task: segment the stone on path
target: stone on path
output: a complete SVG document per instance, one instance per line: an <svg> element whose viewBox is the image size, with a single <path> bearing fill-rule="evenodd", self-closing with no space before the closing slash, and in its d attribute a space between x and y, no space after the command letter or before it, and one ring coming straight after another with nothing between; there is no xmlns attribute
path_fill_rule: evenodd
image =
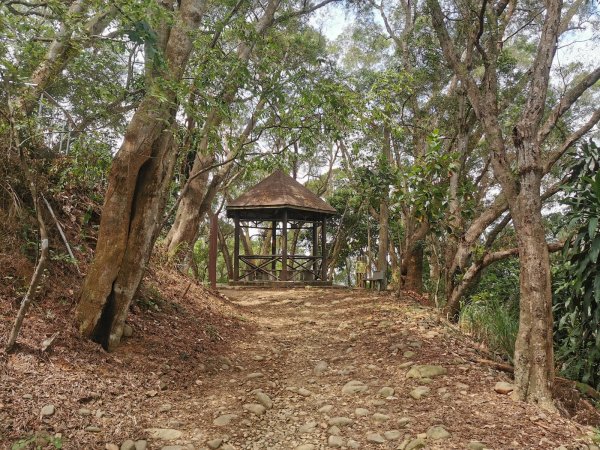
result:
<svg viewBox="0 0 600 450"><path fill-rule="evenodd" d="M345 417L334 417L330 419L329 418L328 424L331 426L347 426L353 424L353 420L351 418Z"/></svg>
<svg viewBox="0 0 600 450"><path fill-rule="evenodd" d="M497 393L504 394L508 394L514 390L514 385L510 383L500 381L502 382L497 382L494 387L494 389Z"/></svg>
<svg viewBox="0 0 600 450"><path fill-rule="evenodd" d="M322 413L328 413L333 409L333 405L329 404L322 406L318 411Z"/></svg>
<svg viewBox="0 0 600 450"><path fill-rule="evenodd" d="M390 416L385 414L379 413L375 413L372 417L375 422L381 423L389 420L390 418Z"/></svg>
<svg viewBox="0 0 600 450"><path fill-rule="evenodd" d="M303 388L299 388L297 391L298 394L304 397L307 397L312 395L312 392L307 389Z"/></svg>
<svg viewBox="0 0 600 450"><path fill-rule="evenodd" d="M232 420L236 419L238 416L234 414L225 414L220 416L213 421L214 426L225 426L230 424Z"/></svg>
<svg viewBox="0 0 600 450"><path fill-rule="evenodd" d="M355 411L355 415L359 417L365 416L369 414L369 410L368 410L364 408L356 408Z"/></svg>
<svg viewBox="0 0 600 450"><path fill-rule="evenodd" d="M450 437L450 433L442 426L437 425L439 426L434 426L430 427L427 431L427 438L433 440L437 440L446 439Z"/></svg>
<svg viewBox="0 0 600 450"><path fill-rule="evenodd" d="M145 430L148 434L150 438L154 439L167 440L172 440L179 439L183 434L180 430L165 428L149 428Z"/></svg>
<svg viewBox="0 0 600 450"><path fill-rule="evenodd" d="M127 440L123 442L120 447L120 450L136 450L135 442L132 440Z"/></svg>
<svg viewBox="0 0 600 450"><path fill-rule="evenodd" d="M295 446L295 450L315 450L316 447L312 444L303 444L296 447Z"/></svg>
<svg viewBox="0 0 600 450"><path fill-rule="evenodd" d="M303 425L299 428L299 433L303 434L306 433L311 433L315 431L317 424L315 421L310 421Z"/></svg>
<svg viewBox="0 0 600 450"><path fill-rule="evenodd" d="M327 362L323 361L318 361L314 369L315 374L320 375L327 371L328 367L328 366Z"/></svg>
<svg viewBox="0 0 600 450"><path fill-rule="evenodd" d="M379 390L378 394L382 397L386 398L394 395L395 390L393 388L389 387L383 387Z"/></svg>
<svg viewBox="0 0 600 450"><path fill-rule="evenodd" d="M384 435L385 439L390 440L398 440L401 436L401 432L398 430L392 430L384 432Z"/></svg>
<svg viewBox="0 0 600 450"><path fill-rule="evenodd" d="M407 378L431 378L442 375L446 375L447 371L444 367L437 365L413 365L406 375Z"/></svg>
<svg viewBox="0 0 600 450"><path fill-rule="evenodd" d="M360 444L356 441L352 439L349 439L346 444L348 448L356 449L360 448Z"/></svg>
<svg viewBox="0 0 600 450"><path fill-rule="evenodd" d="M342 389L342 393L347 394L354 394L362 392L365 392L368 388L369 387L362 382L357 380L352 380L347 383L346 383Z"/></svg>
<svg viewBox="0 0 600 450"><path fill-rule="evenodd" d="M421 449L426 447L426 443L424 439L420 438L417 438L410 441L405 448L405 450L414 450Z"/></svg>
<svg viewBox="0 0 600 450"><path fill-rule="evenodd" d="M84 428L84 431L96 433L101 432L101 429L99 427L95 426L88 426Z"/></svg>
<svg viewBox="0 0 600 450"><path fill-rule="evenodd" d="M418 400L422 398L423 397L428 396L430 392L430 388L426 386L420 386L410 391L409 395L416 400Z"/></svg>
<svg viewBox="0 0 600 450"><path fill-rule="evenodd" d="M119 450L119 446L115 444L111 443L107 443L105 446L105 450Z"/></svg>
<svg viewBox="0 0 600 450"><path fill-rule="evenodd" d="M266 410L266 409L263 405L259 404L243 404L243 409L252 413L258 416L261 416L265 414Z"/></svg>
<svg viewBox="0 0 600 450"><path fill-rule="evenodd" d="M137 440L135 443L135 449L138 450L146 450L147 446L147 441L145 440Z"/></svg>
<svg viewBox="0 0 600 450"><path fill-rule="evenodd" d="M381 434L375 433L368 433L366 437L367 441L368 442L378 444L382 444L386 442L385 438L380 435Z"/></svg>
<svg viewBox="0 0 600 450"><path fill-rule="evenodd" d="M49 405L45 405L45 406L41 408L40 415L43 417L47 417L51 416L55 413L55 409L54 405L50 404Z"/></svg>
<svg viewBox="0 0 600 450"><path fill-rule="evenodd" d="M255 379L257 378L261 378L264 376L263 373L259 372L254 372L256 373L251 373L246 376L246 379L249 380Z"/></svg>
<svg viewBox="0 0 600 450"><path fill-rule="evenodd" d="M266 394L263 392L259 391L255 393L255 396L258 402L259 403L267 409L271 409L273 407L273 403L270 397Z"/></svg>
<svg viewBox="0 0 600 450"><path fill-rule="evenodd" d="M482 443L478 441L470 441L467 447L468 450L483 450L485 449L485 445Z"/></svg>
<svg viewBox="0 0 600 450"><path fill-rule="evenodd" d="M207 442L208 447L213 450L218 449L221 445L223 441L222 439L218 438L216 439L214 439Z"/></svg>
<svg viewBox="0 0 600 450"><path fill-rule="evenodd" d="M330 435L328 439L328 446L332 448L340 448L344 446L344 440L342 437L335 435Z"/></svg>
<svg viewBox="0 0 600 450"><path fill-rule="evenodd" d="M123 328L123 337L128 338L132 336L133 334L133 329L129 324L125 324Z"/></svg>

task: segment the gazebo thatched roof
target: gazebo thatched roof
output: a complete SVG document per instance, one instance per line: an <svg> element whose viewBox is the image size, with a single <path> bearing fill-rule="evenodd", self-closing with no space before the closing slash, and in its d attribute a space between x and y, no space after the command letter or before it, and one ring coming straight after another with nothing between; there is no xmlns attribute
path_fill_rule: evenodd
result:
<svg viewBox="0 0 600 450"><path fill-rule="evenodd" d="M312 216L317 217L335 215L337 210L297 181L281 171L278 170L229 203L227 207L228 216L264 216L258 212L271 210L286 209L292 212L296 211L300 217Z"/></svg>

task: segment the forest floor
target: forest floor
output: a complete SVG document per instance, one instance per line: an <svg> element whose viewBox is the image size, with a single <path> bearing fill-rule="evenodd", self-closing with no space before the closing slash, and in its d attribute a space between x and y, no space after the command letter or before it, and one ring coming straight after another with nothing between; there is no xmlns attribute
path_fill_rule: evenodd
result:
<svg viewBox="0 0 600 450"><path fill-rule="evenodd" d="M498 381L510 381L507 375L477 361L482 357L471 340L412 297L358 290L308 288L291 290L226 289L214 297L195 285L180 284L163 274L158 290L171 289L175 304L146 294L145 309L135 309L128 320L134 332L115 353L108 354L94 344L81 339L59 319L53 321L62 334L48 352L40 352L33 337L43 328L46 336L55 331L43 319L43 305L29 318L17 353L2 356L0 376L0 448L9 448L16 443L35 440L46 444L58 436L64 449L217 449L302 450L334 448L382 449L594 449L590 442L591 427L512 399L493 390ZM9 323L7 313L0 323L4 333Z"/></svg>

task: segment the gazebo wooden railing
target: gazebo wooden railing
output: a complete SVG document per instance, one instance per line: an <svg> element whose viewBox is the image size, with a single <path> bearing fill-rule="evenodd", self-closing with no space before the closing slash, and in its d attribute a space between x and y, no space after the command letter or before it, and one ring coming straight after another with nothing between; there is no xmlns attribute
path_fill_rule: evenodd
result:
<svg viewBox="0 0 600 450"><path fill-rule="evenodd" d="M239 255L239 261L245 264L247 268L241 268L241 273L238 278L239 281L244 280L250 281L255 280L288 281L314 281L323 280L322 265L322 256L298 255L287 255L287 267L286 274L283 276L283 269L273 268L278 266L283 267L283 255ZM300 279L296 276L299 275Z"/></svg>

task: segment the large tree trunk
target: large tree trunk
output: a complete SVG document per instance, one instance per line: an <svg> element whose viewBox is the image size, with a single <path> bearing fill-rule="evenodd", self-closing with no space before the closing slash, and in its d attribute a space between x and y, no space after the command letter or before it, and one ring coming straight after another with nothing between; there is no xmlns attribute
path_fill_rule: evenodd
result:
<svg viewBox="0 0 600 450"><path fill-rule="evenodd" d="M102 344L105 349L112 350L119 344L130 303L138 288L151 252L163 212L176 158L172 129L176 114L177 96L175 91L162 87L157 83L149 90L162 89L168 101L160 100L160 96L152 94L144 98L128 126L123 143L116 156L111 167L94 260L85 279L76 313L79 329L82 334ZM182 0L176 23L170 31L164 52L166 67L163 77L169 82L180 82L192 49L191 32L199 25L203 12L204 0Z"/></svg>
<svg viewBox="0 0 600 450"><path fill-rule="evenodd" d="M549 257L541 211L540 188L540 176L532 171L521 177L521 189L516 203L512 209L513 219L517 233L520 265L520 311L519 330L515 346L515 380L519 388L518 393L521 399L537 403L548 408L553 408L552 395L554 374L553 343L552 333L553 329L551 279Z"/></svg>
<svg viewBox="0 0 600 450"><path fill-rule="evenodd" d="M413 291L419 293L423 293L423 246L418 244L408 250L408 252L402 255L402 264L403 282L402 287L403 289Z"/></svg>

